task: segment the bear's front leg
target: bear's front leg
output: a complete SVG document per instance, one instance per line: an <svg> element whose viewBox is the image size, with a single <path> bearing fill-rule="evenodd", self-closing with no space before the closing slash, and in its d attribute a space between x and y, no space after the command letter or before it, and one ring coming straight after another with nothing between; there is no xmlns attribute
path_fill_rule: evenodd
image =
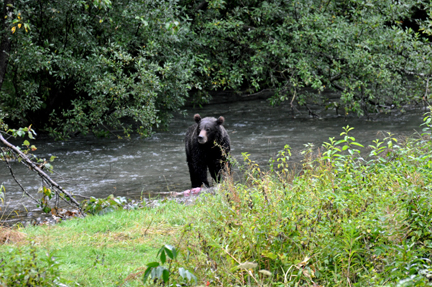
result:
<svg viewBox="0 0 432 287"><path fill-rule="evenodd" d="M207 187L209 187L209 183L207 179L207 168L205 164L203 163L194 163L188 162L189 171L192 185L192 188L201 187L203 183Z"/></svg>

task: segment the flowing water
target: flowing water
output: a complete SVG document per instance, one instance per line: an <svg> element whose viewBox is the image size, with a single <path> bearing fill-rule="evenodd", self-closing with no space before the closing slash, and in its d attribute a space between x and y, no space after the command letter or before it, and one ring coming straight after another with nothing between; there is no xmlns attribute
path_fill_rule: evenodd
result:
<svg viewBox="0 0 432 287"><path fill-rule="evenodd" d="M92 137L77 137L65 142L58 142L51 140L37 140L33 142L38 148L36 155L40 158L49 158L53 155L57 157L53 165L55 172L51 177L64 188L74 194L85 196L105 197L111 194L136 199L169 191L181 191L191 187L184 149L184 135L187 129L193 122L193 115L198 112L202 117L209 116L217 117L221 115L225 117L225 126L231 138L232 156L242 163L242 152L250 153L250 158L261 165L266 166L270 157L275 156L287 143L292 149L292 161L298 161L302 158L300 154L307 142L319 146L331 136L338 137L343 127L348 125L356 128L351 132L357 141L365 145L372 144L372 140L380 137L379 132L386 131L401 136L408 136L420 130L424 110L412 110L404 114L380 115L376 121L367 121L354 116L345 118L336 116L334 111L316 110L320 115L321 119L309 117L305 111L294 118L288 103L272 108L265 99L208 105L201 109L188 108L186 117L179 115L175 116L168 131L157 132L150 138L144 140L134 136L131 140L99 139ZM21 190L11 177L5 164L0 161L0 182L6 187L6 205L8 210L36 210L34 204L22 194ZM34 174L19 163L12 163L15 174L25 189L34 194L41 185L40 179ZM7 210L3 206L0 212Z"/></svg>

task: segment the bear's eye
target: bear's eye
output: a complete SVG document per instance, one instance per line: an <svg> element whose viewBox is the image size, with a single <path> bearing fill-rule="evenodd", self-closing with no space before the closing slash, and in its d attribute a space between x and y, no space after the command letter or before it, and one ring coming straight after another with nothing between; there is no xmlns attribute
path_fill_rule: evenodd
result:
<svg viewBox="0 0 432 287"><path fill-rule="evenodd" d="M206 128L206 131L209 132L211 130L208 128Z"/></svg>

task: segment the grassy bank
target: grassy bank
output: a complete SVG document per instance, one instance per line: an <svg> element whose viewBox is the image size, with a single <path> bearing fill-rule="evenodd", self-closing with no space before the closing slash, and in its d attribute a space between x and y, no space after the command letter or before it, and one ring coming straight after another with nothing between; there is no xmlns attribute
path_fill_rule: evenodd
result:
<svg viewBox="0 0 432 287"><path fill-rule="evenodd" d="M0 251L0 256L11 262L10 255L21 250L27 255L31 241L41 261L49 253L59 265L44 263L45 269L54 269L53 275L84 286L143 286L142 278L147 263L158 261L171 273L170 282L187 285L240 286L430 286L432 277L432 203L430 199L432 186L432 147L429 128L430 118L425 117L425 133L399 142L391 136L366 144L367 150L360 153L361 144L350 136L350 128L345 128L338 140L331 137L321 150L306 146L301 168L297 172L290 166L288 145L270 163L270 170L265 172L245 153L242 166L243 180L234 183L229 177L214 195L201 195L194 206L184 206L172 201L165 201L157 208L115 212L100 216L90 216L81 220L74 220L51 227L35 227L18 230L26 234L27 239L3 245ZM181 253L174 261L170 261L171 253L157 253L163 244L171 244ZM181 266L189 270L198 278L196 283L189 282L177 273ZM153 272L153 277L163 277L162 273ZM158 264L147 264L156 271ZM147 281L150 287L155 281Z"/></svg>
<svg viewBox="0 0 432 287"><path fill-rule="evenodd" d="M17 253L17 250L22 250L24 254L28 254L32 246L37 250L40 263L39 266L58 271L58 275L70 286L76 286L72 282L77 283L81 286L119 286L129 275L142 271L146 262L154 261L157 251L163 244L168 243L174 244L177 240L183 225L185 225L188 207L171 201L165 201L158 208L127 211L117 211L101 216L91 216L81 219L66 221L54 226L37 226L17 230L26 236L10 240L17 242L3 245L0 249L0 258L4 258L5 262L10 260L11 255ZM49 266L45 261L52 255L59 266ZM30 263L21 262L21 268L31 268ZM131 280L126 286L139 286L138 282ZM18 260L25 259L23 254L18 254Z"/></svg>

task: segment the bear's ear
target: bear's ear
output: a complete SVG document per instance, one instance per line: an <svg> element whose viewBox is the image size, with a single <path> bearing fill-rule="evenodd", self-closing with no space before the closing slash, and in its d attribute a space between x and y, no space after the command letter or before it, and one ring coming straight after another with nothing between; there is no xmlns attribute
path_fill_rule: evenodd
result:
<svg viewBox="0 0 432 287"><path fill-rule="evenodd" d="M195 114L194 117L195 122L198 123L201 121L201 116L199 114Z"/></svg>
<svg viewBox="0 0 432 287"><path fill-rule="evenodd" d="M222 125L224 122L224 117L220 116L217 120L218 121L216 121L218 125Z"/></svg>

